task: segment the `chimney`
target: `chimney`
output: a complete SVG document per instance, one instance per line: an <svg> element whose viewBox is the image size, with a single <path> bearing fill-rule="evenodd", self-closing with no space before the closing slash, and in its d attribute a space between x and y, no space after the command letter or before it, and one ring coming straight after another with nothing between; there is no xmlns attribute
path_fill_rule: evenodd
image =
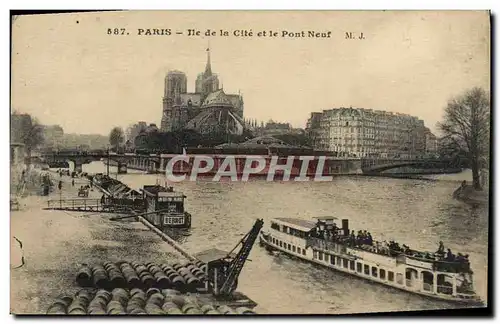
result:
<svg viewBox="0 0 500 324"><path fill-rule="evenodd" d="M342 228L344 232L344 235L347 236L349 235L349 223L348 219L342 219Z"/></svg>

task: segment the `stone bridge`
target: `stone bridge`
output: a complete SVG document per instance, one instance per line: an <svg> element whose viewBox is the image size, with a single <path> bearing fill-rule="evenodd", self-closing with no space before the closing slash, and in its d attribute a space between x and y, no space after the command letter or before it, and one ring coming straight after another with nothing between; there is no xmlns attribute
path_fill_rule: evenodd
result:
<svg viewBox="0 0 500 324"><path fill-rule="evenodd" d="M453 173L461 171L460 161L455 159L380 159L374 158L376 159L361 159L361 165L363 174L371 175L390 174L425 174L448 173Z"/></svg>
<svg viewBox="0 0 500 324"><path fill-rule="evenodd" d="M69 161L74 163L74 171L81 172L83 164L88 164L94 161L102 161L106 163L109 159L110 164L118 167L119 169L123 167L134 168L145 170L152 168L158 168L160 165L160 156L155 154L149 155L144 155L129 153L122 154L110 153L102 150L88 151L79 151L76 150L72 151L42 152L39 157L42 162L46 163L51 167L60 167L61 163L67 162Z"/></svg>
<svg viewBox="0 0 500 324"><path fill-rule="evenodd" d="M335 161L326 162L334 166L339 163L350 163L347 171L331 171L334 173L348 173L354 171L352 169L361 167L362 173L366 175L401 174L416 174L452 173L461 171L459 160L447 159L407 159L385 158L348 158L329 156L326 159ZM60 163L70 161L74 163L76 172L81 172L83 163L84 164L102 160L106 163L109 159L111 165L117 166L119 168L127 168L148 171L157 171L164 170L166 164L173 154L142 154L126 153L122 154L110 153L104 150L87 151L67 150L66 151L50 152L41 153L39 157L41 161L55 167L59 167ZM345 165L340 169L346 169Z"/></svg>

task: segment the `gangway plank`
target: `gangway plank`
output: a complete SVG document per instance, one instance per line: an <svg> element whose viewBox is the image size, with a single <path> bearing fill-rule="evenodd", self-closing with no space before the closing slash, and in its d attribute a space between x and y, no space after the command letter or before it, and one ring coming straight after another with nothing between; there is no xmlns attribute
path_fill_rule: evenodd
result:
<svg viewBox="0 0 500 324"><path fill-rule="evenodd" d="M89 212L112 213L130 213L132 206L128 205L120 205L116 204L102 203L100 199L84 198L82 199L72 199L50 200L47 201L47 207L43 210L61 210L79 212Z"/></svg>

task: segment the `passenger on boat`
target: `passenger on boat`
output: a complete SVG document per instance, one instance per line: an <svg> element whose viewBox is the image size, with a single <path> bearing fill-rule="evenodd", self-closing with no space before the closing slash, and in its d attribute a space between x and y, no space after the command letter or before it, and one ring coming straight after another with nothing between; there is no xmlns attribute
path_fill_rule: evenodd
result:
<svg viewBox="0 0 500 324"><path fill-rule="evenodd" d="M373 245L373 240L371 235L368 231L366 239L366 243L365 244L369 245Z"/></svg>
<svg viewBox="0 0 500 324"><path fill-rule="evenodd" d="M356 244L356 238L354 230L352 230L349 241L351 247L354 247Z"/></svg>
<svg viewBox="0 0 500 324"><path fill-rule="evenodd" d="M437 254L440 258L444 258L445 253L445 249L444 245L442 241L440 241L439 244L438 250L436 252L436 256Z"/></svg>
<svg viewBox="0 0 500 324"><path fill-rule="evenodd" d="M455 260L455 256L452 252L451 249L448 248L447 253L446 261L451 262L453 262Z"/></svg>

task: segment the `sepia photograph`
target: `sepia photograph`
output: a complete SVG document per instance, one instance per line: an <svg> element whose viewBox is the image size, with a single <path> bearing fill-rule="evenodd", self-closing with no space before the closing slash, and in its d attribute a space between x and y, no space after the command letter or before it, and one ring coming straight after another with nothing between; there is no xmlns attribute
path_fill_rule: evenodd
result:
<svg viewBox="0 0 500 324"><path fill-rule="evenodd" d="M10 150L10 315L235 316L294 315L489 314L492 295L490 274L492 226L490 221L491 111L491 12L486 10L328 11L271 11L132 10L114 11L11 13Z"/></svg>

